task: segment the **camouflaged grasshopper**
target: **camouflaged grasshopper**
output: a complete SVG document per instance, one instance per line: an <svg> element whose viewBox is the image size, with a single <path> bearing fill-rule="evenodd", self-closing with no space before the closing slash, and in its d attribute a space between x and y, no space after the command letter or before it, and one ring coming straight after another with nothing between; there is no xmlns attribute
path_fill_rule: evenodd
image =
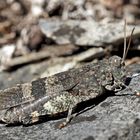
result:
<svg viewBox="0 0 140 140"><path fill-rule="evenodd" d="M8 124L22 123L23 124L31 124L37 122L41 116L49 115L54 117L55 115L63 112L67 112L67 117L65 122L60 126L62 127L67 125L71 118L76 115L72 113L79 103L93 99L106 93L106 91L110 91L114 92L122 90L125 85L125 81L127 77L127 73L125 71L125 67L124 62L128 49L130 45L131 39L129 40L129 44L126 50L126 35L125 33L124 42L124 51L123 58L116 56L111 57L107 59L99 61L97 64L93 63L87 64L80 68L74 69L64 72L62 72L46 78L42 78L32 82L18 85L15 87L7 89L0 91L0 110L4 110L4 112L0 119L2 121ZM130 39L131 38L134 30L133 28ZM125 27L126 29L126 24Z"/></svg>

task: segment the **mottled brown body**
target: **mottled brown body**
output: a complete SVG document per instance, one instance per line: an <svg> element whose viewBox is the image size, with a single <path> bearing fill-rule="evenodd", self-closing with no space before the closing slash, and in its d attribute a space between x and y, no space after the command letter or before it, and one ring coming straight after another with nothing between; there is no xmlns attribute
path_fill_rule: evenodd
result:
<svg viewBox="0 0 140 140"><path fill-rule="evenodd" d="M5 110L5 112L0 119L6 123L17 123L19 122L24 124L28 124L36 122L39 120L39 116L49 115L53 115L68 111L68 118L72 114L72 110L81 102L96 98L96 97L106 93L106 90L115 91L121 90L124 85L126 77L124 65L122 62L121 58L117 56L114 56L109 59L103 60L96 64L95 63L91 63L80 68L74 69L51 76L51 77L39 79L30 83L22 84L15 87L0 91L0 110Z"/></svg>

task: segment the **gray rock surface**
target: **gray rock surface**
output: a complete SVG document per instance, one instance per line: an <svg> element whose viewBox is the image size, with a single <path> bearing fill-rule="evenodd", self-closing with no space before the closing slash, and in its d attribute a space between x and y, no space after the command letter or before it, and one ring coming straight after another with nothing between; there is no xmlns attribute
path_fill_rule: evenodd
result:
<svg viewBox="0 0 140 140"><path fill-rule="evenodd" d="M50 119L50 120L42 123L26 127L21 125L19 126L6 126L3 124L0 125L0 140L22 140L20 139L29 140L35 140L42 139L47 140L45 139L54 140L54 139L61 140L95 140L93 139L100 140L136 140L140 139L140 96L136 96L134 95L135 91L136 90L140 91L140 76L138 76L133 78L130 82L128 87L120 92L116 93L118 95L114 96L110 96L106 98L103 97L98 100L100 101L96 101L96 105L92 108L80 114L72 120L70 124L64 128L59 130L58 125L64 121L64 119L62 119L58 118L54 120ZM139 71L140 67L137 67L139 70L132 69L132 66L130 69L133 71ZM94 105L95 102L91 103Z"/></svg>
<svg viewBox="0 0 140 140"><path fill-rule="evenodd" d="M103 46L107 44L118 44L123 42L124 34L124 21L110 22L96 22L93 20L86 21L72 20L63 21L55 20L40 20L40 21L39 25L42 31L47 37L52 39L58 44L68 44L70 43L83 46ZM134 31L133 38L140 37L140 26L136 26L136 30ZM130 36L132 30L134 26L130 25L127 25L127 27L126 36Z"/></svg>

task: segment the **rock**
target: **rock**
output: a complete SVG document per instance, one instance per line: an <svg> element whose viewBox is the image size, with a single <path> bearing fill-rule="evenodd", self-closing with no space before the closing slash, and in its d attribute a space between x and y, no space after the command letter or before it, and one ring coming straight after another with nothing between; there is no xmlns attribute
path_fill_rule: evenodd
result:
<svg viewBox="0 0 140 140"><path fill-rule="evenodd" d="M58 44L66 44L70 43L82 46L103 46L109 44L119 44L123 42L124 34L124 24L122 21L118 22L107 23L105 22L96 22L92 20L88 21L72 20L63 21L55 20L40 20L40 21L39 25L42 31L47 37L52 39ZM133 38L137 38L140 37L140 26L136 26L136 30L134 31ZM127 33L127 37L130 36L132 29L135 26L131 25L128 25L126 35Z"/></svg>
<svg viewBox="0 0 140 140"><path fill-rule="evenodd" d="M91 103L92 105L96 104L95 106L88 110L80 114L72 120L70 124L64 128L59 130L58 125L64 121L64 119L58 118L51 119L48 121L38 124L26 127L24 126L14 126L7 127L2 124L1 126L0 124L0 139L12 139L16 140L20 139L29 140L47 139L70 140L76 140L80 139L87 140L93 140L91 139L98 140L108 140L113 139L126 140L139 139L140 137L140 97L134 95L135 91L136 90L140 90L140 75L138 76L133 78L128 85L128 87L120 92L116 93L116 96L102 97L95 101L96 102ZM136 70L136 66L133 71L139 71L140 67ZM133 70L132 68L131 66L131 70ZM83 106L85 105L87 104L83 104Z"/></svg>

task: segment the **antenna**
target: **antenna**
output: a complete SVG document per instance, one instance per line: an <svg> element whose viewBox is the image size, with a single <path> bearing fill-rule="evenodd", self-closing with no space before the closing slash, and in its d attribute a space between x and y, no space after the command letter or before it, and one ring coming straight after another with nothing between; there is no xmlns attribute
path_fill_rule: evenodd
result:
<svg viewBox="0 0 140 140"><path fill-rule="evenodd" d="M125 60L127 54L130 47L130 46L132 39L133 33L135 29L135 28L134 26L131 32L131 33L128 44L127 48L124 59Z"/></svg>
<svg viewBox="0 0 140 140"><path fill-rule="evenodd" d="M132 29L131 34L129 38L128 46L126 48L126 29L127 23L125 18L124 29L124 49L123 54L122 63L124 63L124 61L127 55L128 51L130 47L131 42L134 30L135 30L135 27Z"/></svg>
<svg viewBox="0 0 140 140"><path fill-rule="evenodd" d="M124 61L126 54L126 26L127 22L126 24L126 18L124 21L124 49L123 54L122 63L124 63Z"/></svg>

